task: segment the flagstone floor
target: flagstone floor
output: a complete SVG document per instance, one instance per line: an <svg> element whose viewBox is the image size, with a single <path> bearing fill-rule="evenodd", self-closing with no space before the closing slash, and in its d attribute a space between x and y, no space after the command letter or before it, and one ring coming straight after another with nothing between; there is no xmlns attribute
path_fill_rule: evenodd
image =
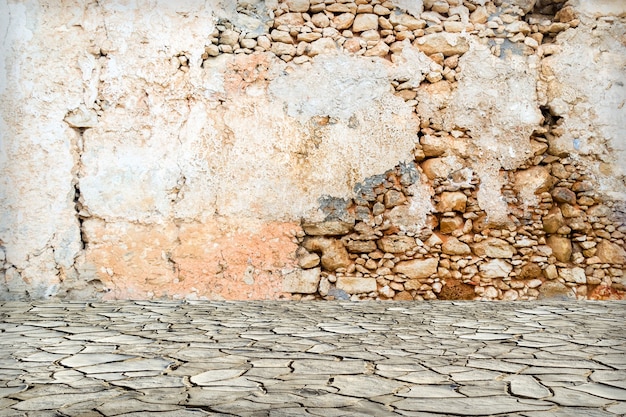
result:
<svg viewBox="0 0 626 417"><path fill-rule="evenodd" d="M612 417L626 414L626 302L536 302L530 303L440 302L171 302L127 301L102 303L74 302L8 302L0 304L0 416L146 417L241 416L491 416L559 417L564 416Z"/></svg>

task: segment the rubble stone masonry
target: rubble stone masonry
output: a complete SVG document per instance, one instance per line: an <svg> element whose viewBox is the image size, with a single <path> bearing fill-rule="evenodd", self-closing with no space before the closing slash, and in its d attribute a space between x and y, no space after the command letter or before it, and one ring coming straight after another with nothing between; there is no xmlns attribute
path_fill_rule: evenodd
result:
<svg viewBox="0 0 626 417"><path fill-rule="evenodd" d="M546 298L623 299L626 295L626 85L626 3L619 0L278 0L95 1L45 1L30 3L1 0L0 5L0 193L0 300L36 298L97 299L171 299L530 300Z"/></svg>

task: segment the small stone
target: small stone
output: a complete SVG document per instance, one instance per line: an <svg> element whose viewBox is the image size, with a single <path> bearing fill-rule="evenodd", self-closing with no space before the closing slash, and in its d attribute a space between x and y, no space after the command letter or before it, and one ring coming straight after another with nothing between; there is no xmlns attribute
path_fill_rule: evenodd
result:
<svg viewBox="0 0 626 417"><path fill-rule="evenodd" d="M396 301L413 301L413 297L410 292L406 291L403 291L399 292L392 298Z"/></svg>
<svg viewBox="0 0 626 417"><path fill-rule="evenodd" d="M304 270L298 269L292 271L284 275L283 279L282 288L283 292L294 293L312 294L317 292L322 270L318 268Z"/></svg>
<svg viewBox="0 0 626 417"><path fill-rule="evenodd" d="M576 205L576 194L572 191L566 188L562 187L556 187L552 190L551 194L555 202L562 203L567 203L572 205Z"/></svg>
<svg viewBox="0 0 626 417"><path fill-rule="evenodd" d="M286 2L288 9L292 12L307 12L309 9L310 5L310 1L308 0L286 0Z"/></svg>
<svg viewBox="0 0 626 417"><path fill-rule="evenodd" d="M426 28L426 22L408 14L404 13L395 12L390 14L388 18L390 23L395 27L400 26L406 27L410 31Z"/></svg>
<svg viewBox="0 0 626 417"><path fill-rule="evenodd" d="M333 22L335 29L339 30L343 30L348 29L352 26L354 21L355 21L355 15L351 13L343 13L333 18Z"/></svg>
<svg viewBox="0 0 626 417"><path fill-rule="evenodd" d="M479 6L470 14L469 18L470 22L474 24L485 24L487 21L490 15L485 6Z"/></svg>
<svg viewBox="0 0 626 417"><path fill-rule="evenodd" d="M469 42L463 35L443 32L439 32L426 35L415 40L414 45L428 56L437 53L441 53L445 56L459 55L463 54L469 50Z"/></svg>
<svg viewBox="0 0 626 417"><path fill-rule="evenodd" d="M540 266L534 263L529 263L525 265L521 268L520 275L519 275L521 279L527 279L540 277L542 274L542 270Z"/></svg>
<svg viewBox="0 0 626 417"><path fill-rule="evenodd" d="M389 51L389 48L387 44L383 41L379 41L374 47L368 50L364 53L364 56L369 56L367 57L376 56L383 57L387 55Z"/></svg>
<svg viewBox="0 0 626 417"><path fill-rule="evenodd" d="M559 276L568 282L579 284L586 284L587 282L586 276L585 272L583 268L576 267L574 268L563 268L559 270Z"/></svg>
<svg viewBox="0 0 626 417"><path fill-rule="evenodd" d="M573 289L568 287L562 283L556 280L544 282L540 288L539 286L539 292L538 299L555 299L564 300L571 299L575 298L575 294Z"/></svg>
<svg viewBox="0 0 626 417"><path fill-rule="evenodd" d="M490 261L482 264L479 267L479 268L483 277L488 278L504 278L508 277L511 272L513 268L509 263L501 259L494 259Z"/></svg>
<svg viewBox="0 0 626 417"><path fill-rule="evenodd" d="M369 30L378 30L378 16L375 14L370 14L366 13L364 14L358 14L354 19L352 30L354 32L363 32Z"/></svg>
<svg viewBox="0 0 626 417"><path fill-rule="evenodd" d="M353 230L354 224L337 220L330 220L326 221L313 223L304 223L302 226L304 231L307 235L316 236L331 236L344 235L349 233Z"/></svg>
<svg viewBox="0 0 626 417"><path fill-rule="evenodd" d="M274 23L274 27L285 26L293 26L298 27L304 25L305 21L301 13L285 13L275 18Z"/></svg>
<svg viewBox="0 0 626 417"><path fill-rule="evenodd" d="M300 42L305 42L309 43L317 40L321 38L322 34L315 32L310 32L308 33L302 33L298 34L297 39Z"/></svg>
<svg viewBox="0 0 626 417"><path fill-rule="evenodd" d="M289 32L282 31L274 29L270 34L273 41L278 42L286 43L289 44L293 44L294 42Z"/></svg>
<svg viewBox="0 0 626 417"><path fill-rule="evenodd" d="M565 225L565 220L562 215L561 211L558 207L554 207L548 214L542 218L543 230L547 233L556 233L561 227Z"/></svg>
<svg viewBox="0 0 626 417"><path fill-rule="evenodd" d="M220 44L233 46L237 44L239 39L240 34L237 32L233 30L226 30L220 34L219 41Z"/></svg>
<svg viewBox="0 0 626 417"><path fill-rule="evenodd" d="M597 246L596 256L604 263L613 264L619 264L623 265L626 261L626 253L624 249L616 244L613 243L606 240L602 240Z"/></svg>
<svg viewBox="0 0 626 417"><path fill-rule="evenodd" d="M403 193L399 191L395 190L390 190L385 193L384 200L385 207L388 208L394 207L404 203L406 199Z"/></svg>
<svg viewBox="0 0 626 417"><path fill-rule="evenodd" d="M464 226L464 222L461 216L455 216L453 217L443 217L440 221L440 232L445 234L449 234L456 230L457 230Z"/></svg>
<svg viewBox="0 0 626 417"><path fill-rule="evenodd" d="M472 250L476 256L495 258L500 258L511 259L516 252L515 248L506 241L502 239L491 237L473 245L472 246Z"/></svg>
<svg viewBox="0 0 626 417"><path fill-rule="evenodd" d="M314 25L319 28L325 28L329 26L330 26L330 20L326 14L322 13L317 13L317 14L312 15L311 20Z"/></svg>
<svg viewBox="0 0 626 417"><path fill-rule="evenodd" d="M467 196L463 193L459 191L454 192L443 192L440 197L440 201L437 207L438 211L442 213L454 211L463 212L465 211L467 200Z"/></svg>
<svg viewBox="0 0 626 417"><path fill-rule="evenodd" d="M429 258L427 259L418 259L399 262L393 269L394 272L403 274L412 279L416 279L427 278L437 273L437 270L439 262L437 258Z"/></svg>
<svg viewBox="0 0 626 417"><path fill-rule="evenodd" d="M517 291L512 289L504 292L502 299L506 301L514 301L518 299L519 295Z"/></svg>
<svg viewBox="0 0 626 417"><path fill-rule="evenodd" d="M347 268L351 262L347 251L341 241L334 239L315 236L316 237L308 237L303 241L302 246L309 251L322 252L321 263L326 270L333 271L339 268Z"/></svg>
<svg viewBox="0 0 626 417"><path fill-rule="evenodd" d="M327 54L337 50L337 46L334 40L331 38L324 37L319 39L315 41L310 44L310 48L308 52L308 56L313 57L322 54Z"/></svg>
<svg viewBox="0 0 626 417"><path fill-rule="evenodd" d="M460 241L455 237L451 237L446 240L442 246L443 253L450 255L458 255L463 256L471 254L470 246Z"/></svg>
<svg viewBox="0 0 626 417"><path fill-rule="evenodd" d="M270 50L271 52L278 56L284 56L282 55L292 56L296 55L296 48L294 45L281 42L273 42L271 47Z"/></svg>
<svg viewBox="0 0 626 417"><path fill-rule="evenodd" d="M369 253L377 249L376 242L369 240L364 241L358 240L351 240L346 244L346 248L349 252L354 253Z"/></svg>
<svg viewBox="0 0 626 417"><path fill-rule="evenodd" d="M572 246L571 242L568 238L561 236L556 235L552 235L547 238L546 242L548 246L552 249L554 255L558 261L563 262L569 262L572 254Z"/></svg>
<svg viewBox="0 0 626 417"><path fill-rule="evenodd" d="M548 169L542 166L535 166L525 170L520 170L515 173L515 180L513 188L516 192L526 200L532 202L532 196L549 190L553 183L553 179Z"/></svg>
<svg viewBox="0 0 626 417"><path fill-rule="evenodd" d="M383 252L392 253L401 253L413 250L416 248L416 242L414 238L407 236L387 236L382 238L378 242L378 246Z"/></svg>
<svg viewBox="0 0 626 417"><path fill-rule="evenodd" d="M347 277L343 276L337 278L336 284L337 288L342 290L349 294L369 293L377 290L377 284L375 278Z"/></svg>
<svg viewBox="0 0 626 417"><path fill-rule="evenodd" d="M306 269L312 268L320 264L320 256L315 253L306 252L306 253L298 257L298 264L301 268Z"/></svg>

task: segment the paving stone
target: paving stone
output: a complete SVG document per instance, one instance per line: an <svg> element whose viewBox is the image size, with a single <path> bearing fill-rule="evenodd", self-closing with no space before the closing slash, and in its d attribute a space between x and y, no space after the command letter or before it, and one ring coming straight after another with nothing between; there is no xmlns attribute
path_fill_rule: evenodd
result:
<svg viewBox="0 0 626 417"><path fill-rule="evenodd" d="M615 400L626 401L626 389L622 389L602 384L588 383L590 384L576 385L571 387L571 389L588 393L603 398Z"/></svg>
<svg viewBox="0 0 626 417"><path fill-rule="evenodd" d="M608 405L613 401L580 391L561 387L552 387L553 395L549 400L561 406L582 407L602 407Z"/></svg>
<svg viewBox="0 0 626 417"><path fill-rule="evenodd" d="M372 416L485 415L548 416L585 415L601 417L624 414L626 340L622 327L625 302L578 303L558 300L496 304L448 302L428 303L270 303L121 301L108 303L0 303L0 415L54 416L58 407L66 416L87 417L113 413L132 416L177 415L246 416ZM220 411L210 408L219 403Z"/></svg>
<svg viewBox="0 0 626 417"><path fill-rule="evenodd" d="M547 410L551 408L553 404L547 402L531 404L524 403L514 398L506 396L495 396L491 397L469 398L450 398L443 401L433 401L432 399L416 398L405 399L394 403L394 407L405 410L410 410L437 413L448 413L452 414L473 416L490 415L501 413L513 413L527 411Z"/></svg>
<svg viewBox="0 0 626 417"><path fill-rule="evenodd" d="M510 388L511 394L520 397L540 399L553 395L549 389L539 383L536 379L529 375L513 375L504 379L510 382Z"/></svg>
<svg viewBox="0 0 626 417"><path fill-rule="evenodd" d="M464 398L465 396L455 391L456 385L414 385L406 392L398 392L398 396L402 397L417 398Z"/></svg>

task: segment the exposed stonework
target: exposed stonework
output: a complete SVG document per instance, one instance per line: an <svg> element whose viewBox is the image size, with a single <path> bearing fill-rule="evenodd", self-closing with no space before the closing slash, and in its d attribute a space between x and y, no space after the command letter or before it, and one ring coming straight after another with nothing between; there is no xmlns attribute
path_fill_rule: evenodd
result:
<svg viewBox="0 0 626 417"><path fill-rule="evenodd" d="M296 298L408 299L469 298L519 300L564 295L585 298L621 297L626 286L624 244L626 206L624 124L623 118L626 9L620 1L403 1L299 1L199 2L188 0L146 9L133 0L122 8L109 0L92 3L0 3L0 31L6 35L0 55L0 179L0 299L60 297L257 299Z"/></svg>

